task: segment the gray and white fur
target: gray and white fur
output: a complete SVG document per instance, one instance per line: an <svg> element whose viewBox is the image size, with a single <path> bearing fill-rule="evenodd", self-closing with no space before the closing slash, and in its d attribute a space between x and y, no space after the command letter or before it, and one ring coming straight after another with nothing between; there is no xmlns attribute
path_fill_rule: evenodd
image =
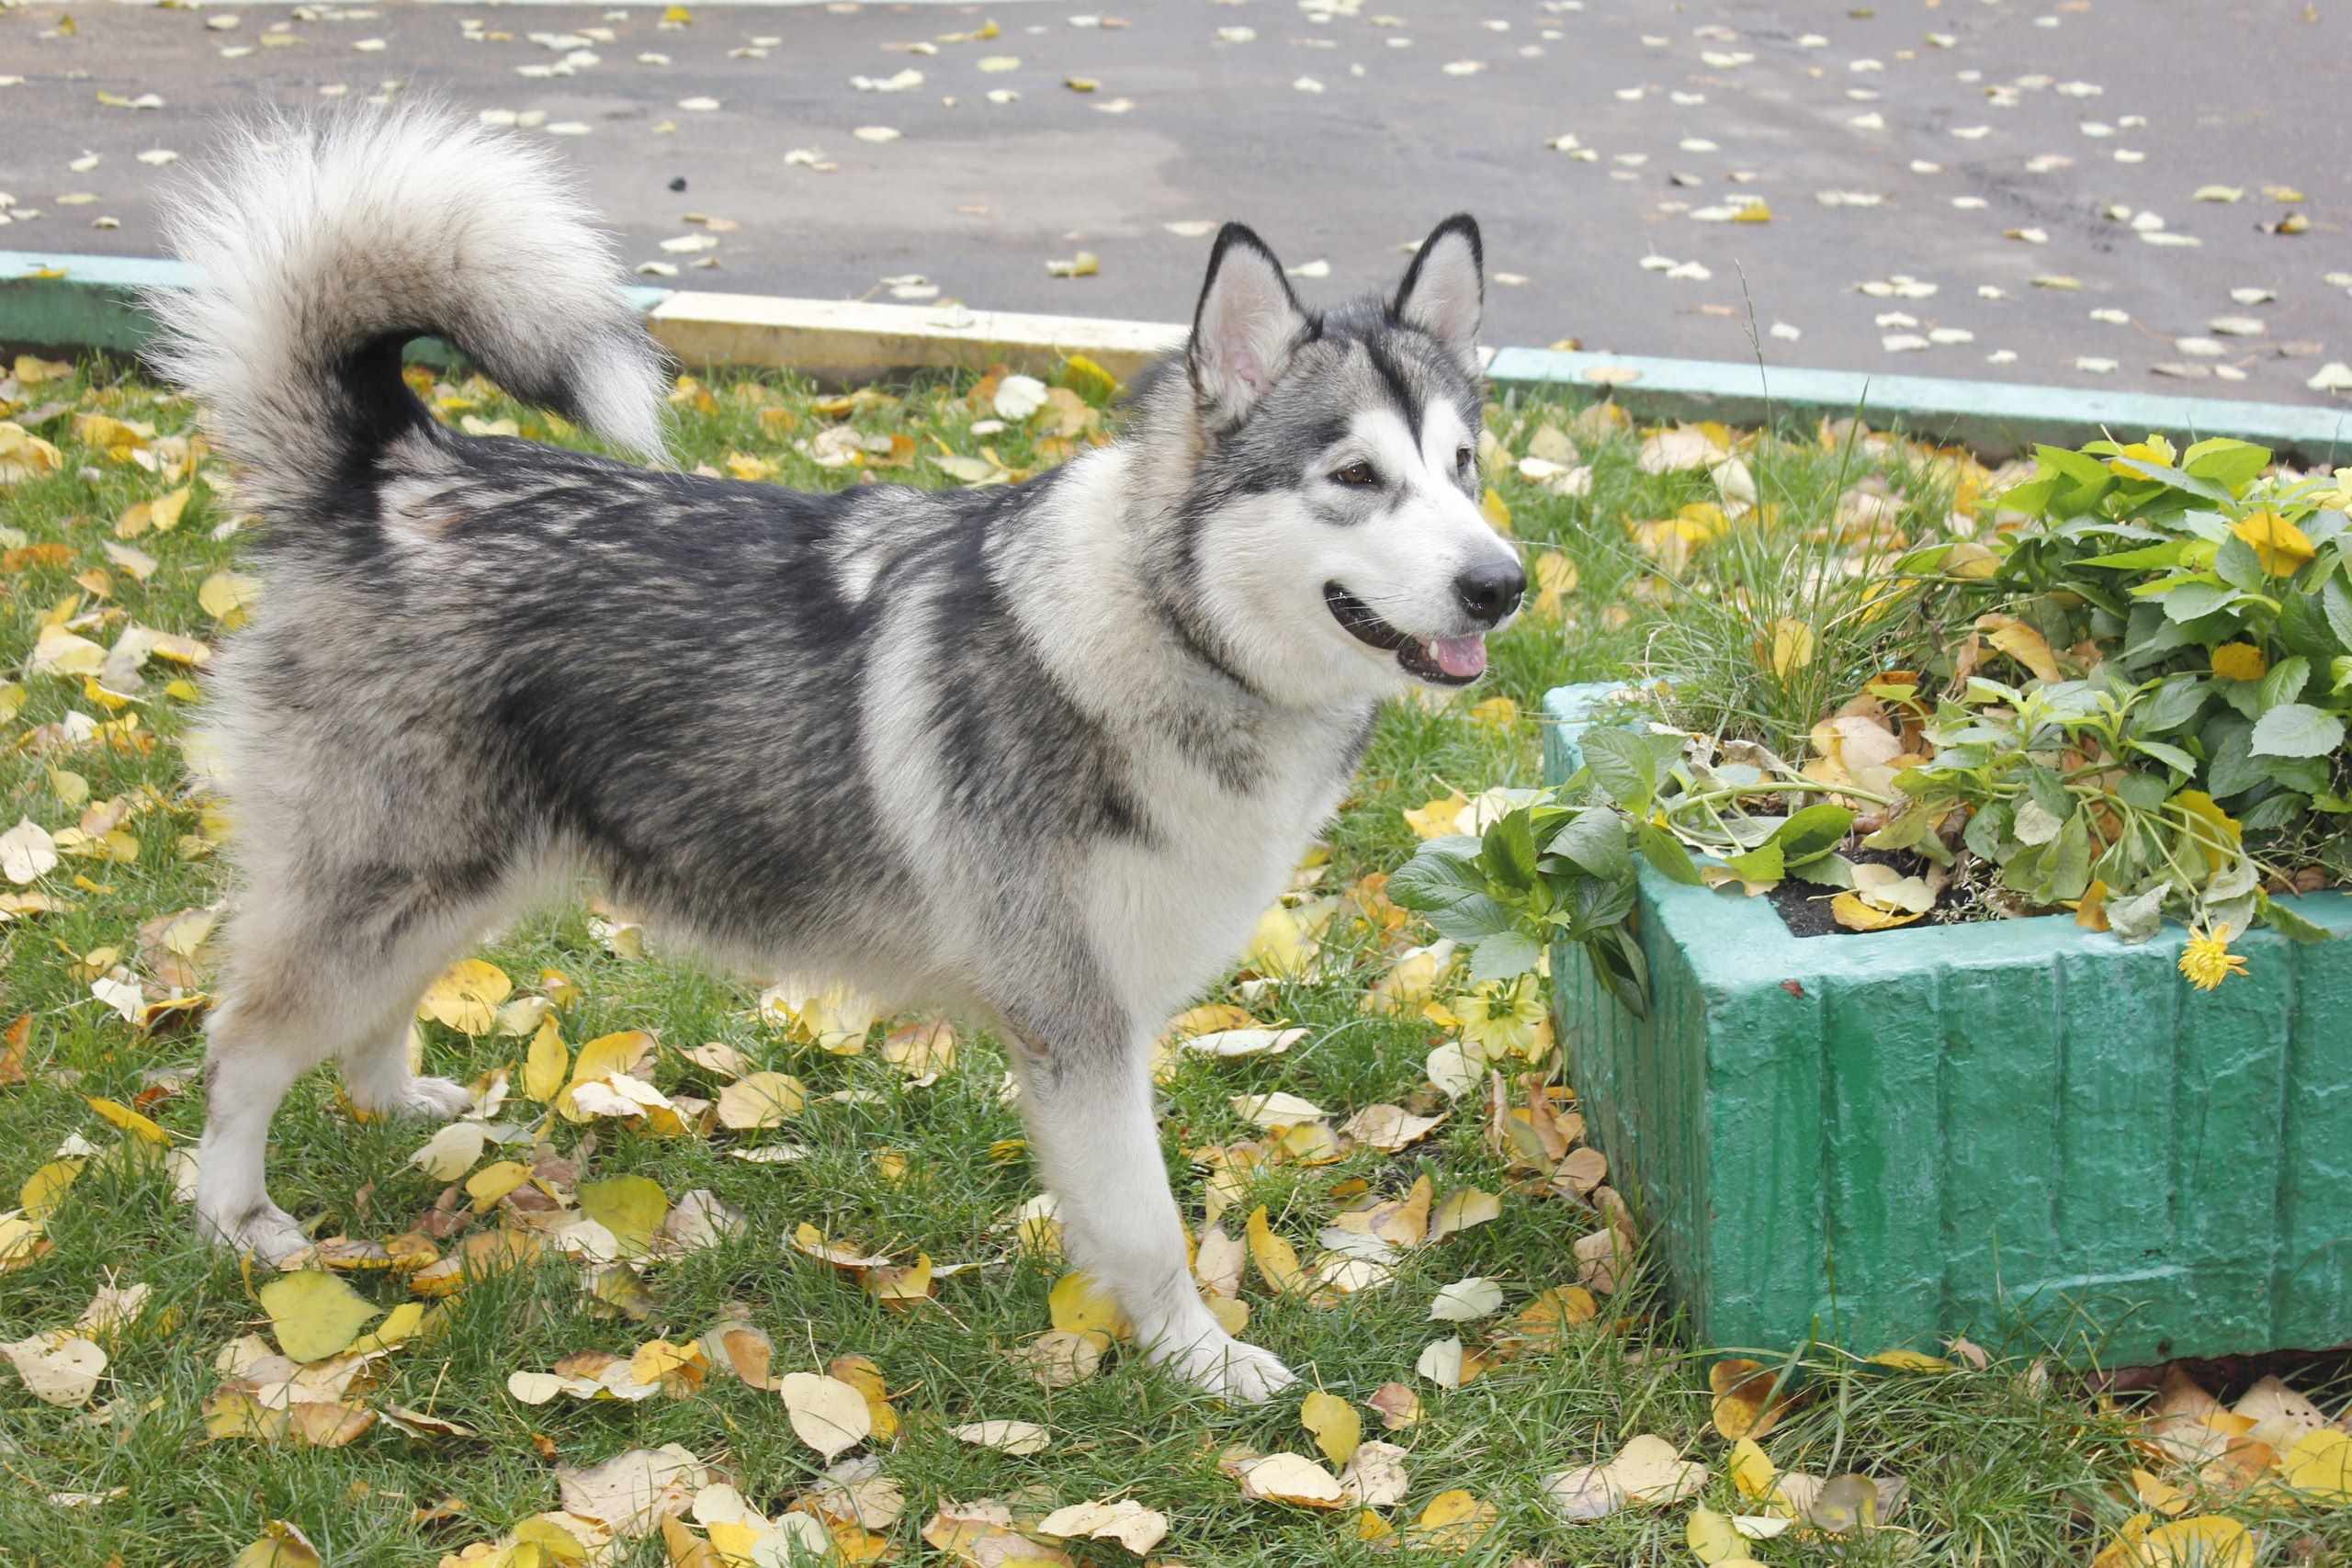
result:
<svg viewBox="0 0 2352 1568"><path fill-rule="evenodd" d="M621 298L613 247L549 155L434 110L396 109L248 129L178 207L170 233L205 282L164 300L161 366L196 397L267 523L255 548L266 586L254 624L230 639L209 705L240 877L210 1038L197 1212L208 1235L278 1261L306 1239L264 1189L265 1141L289 1083L332 1055L362 1108L449 1116L468 1102L457 1083L412 1075L403 1042L423 988L496 922L590 874L627 908L728 960L984 1021L1009 1042L1033 1145L1073 1260L1110 1286L1153 1356L1205 1390L1258 1400L1294 1380L1276 1358L1226 1336L1195 1292L1159 1145L1146 1060L1163 1021L1229 963L1347 787L1385 695L1474 679L1524 587L1519 561L1478 509L1480 243L1467 216L1439 225L1391 298L1306 310L1263 243L1237 224L1217 237L1188 345L1137 391L1125 438L1017 487L932 492L882 485L817 495L641 468L510 438L466 438L435 423L399 378L401 344L427 331L457 342L497 383L658 460L664 385L661 355Z"/></svg>

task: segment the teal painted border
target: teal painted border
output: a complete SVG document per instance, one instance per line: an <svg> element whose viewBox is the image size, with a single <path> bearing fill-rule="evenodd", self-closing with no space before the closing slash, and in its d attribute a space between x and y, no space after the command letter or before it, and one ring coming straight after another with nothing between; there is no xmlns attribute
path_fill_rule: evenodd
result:
<svg viewBox="0 0 2352 1568"><path fill-rule="evenodd" d="M1991 457L2005 457L2043 441L2075 446L2105 434L2233 436L2267 445L2282 456L2312 465L2352 461L2352 406L2277 404L1945 378L1795 368L1770 369L1755 364L1576 353L1510 346L1495 352L1489 379L1504 388L1572 388L1607 395L1638 415L1663 420L1713 418L1756 424L1772 416L1862 413L1875 423L1898 423L1922 436L1966 445ZM139 289L187 287L192 274L182 263L158 258L0 252L0 344L135 354L153 331L134 301ZM626 291L634 306L650 312L673 291L636 286ZM410 357L448 364L452 353L435 340L420 340ZM1596 371L1616 372L1606 385L1592 378ZM61 278L33 276L48 269L63 269Z"/></svg>
<svg viewBox="0 0 2352 1568"><path fill-rule="evenodd" d="M1961 444L1996 457L2029 449L2036 442L2073 446L2111 432L2132 439L2153 431L2196 438L2224 435L2257 442L2309 464L2352 462L2352 406L2278 404L1923 377L1762 367L1756 364L1612 355L1514 347L1498 350L1489 368L1489 379L1505 386L1580 389L1609 397L1634 412L1658 419L1713 418L1743 424L1762 423L1770 416L1862 414L1875 424L1900 423L1917 435ZM1593 380L1595 371L1631 372L1633 378L1615 385Z"/></svg>
<svg viewBox="0 0 2352 1568"><path fill-rule="evenodd" d="M0 252L0 344L34 348L97 350L135 355L153 334L153 321L139 305L139 296L147 289L181 289L192 286L196 273L185 264L172 259L42 253ZM439 339L424 338L409 345L408 359L440 366L456 364L459 356ZM624 291L633 307L648 313L670 296L668 288L632 287ZM62 276L40 276L60 270Z"/></svg>

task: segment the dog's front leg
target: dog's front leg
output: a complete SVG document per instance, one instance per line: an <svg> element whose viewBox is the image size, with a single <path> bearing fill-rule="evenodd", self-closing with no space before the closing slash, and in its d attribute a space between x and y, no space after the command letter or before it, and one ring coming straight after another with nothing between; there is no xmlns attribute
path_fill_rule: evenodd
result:
<svg viewBox="0 0 2352 1568"><path fill-rule="evenodd" d="M1277 1357L1232 1338L1208 1312L1189 1274L1185 1232L1169 1184L1152 1108L1148 1044L1125 1021L1111 1041L1087 1029L1013 1025L1015 1057L1031 1144L1047 1189L1056 1197L1067 1251L1072 1263L1112 1290L1148 1356L1207 1392L1238 1402L1261 1402L1296 1380Z"/></svg>

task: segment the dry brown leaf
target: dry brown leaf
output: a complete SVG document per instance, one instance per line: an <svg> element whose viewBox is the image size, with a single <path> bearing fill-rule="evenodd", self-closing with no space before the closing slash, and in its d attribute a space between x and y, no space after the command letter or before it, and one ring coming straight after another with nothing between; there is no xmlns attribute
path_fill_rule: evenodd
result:
<svg viewBox="0 0 2352 1568"><path fill-rule="evenodd" d="M1725 1439L1761 1438L1776 1426L1792 1403L1792 1395L1785 1393L1776 1401L1770 1398L1778 1374L1753 1359L1733 1358L1715 1362L1710 1369L1709 1379L1713 1394L1712 1423Z"/></svg>

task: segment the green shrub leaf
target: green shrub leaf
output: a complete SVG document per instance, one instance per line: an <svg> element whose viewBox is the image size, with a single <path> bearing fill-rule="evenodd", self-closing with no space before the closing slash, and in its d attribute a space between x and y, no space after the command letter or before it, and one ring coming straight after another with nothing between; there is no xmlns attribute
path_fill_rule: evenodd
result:
<svg viewBox="0 0 2352 1568"><path fill-rule="evenodd" d="M1616 811L1606 807L1591 807L1573 818L1549 842L1549 852L1565 856L1593 875L1607 878L1622 878L1632 872L1624 820Z"/></svg>
<svg viewBox="0 0 2352 1568"><path fill-rule="evenodd" d="M1694 861L1681 842L1665 830L1647 821L1635 824L1634 835L1644 858L1652 868L1671 881L1685 886L1700 886L1703 881Z"/></svg>
<svg viewBox="0 0 2352 1568"><path fill-rule="evenodd" d="M2333 752L2345 743L2345 721L2336 716L2301 703L2288 703L2266 711L2253 729L2250 748L2256 755L2290 758L2324 756Z"/></svg>
<svg viewBox="0 0 2352 1568"><path fill-rule="evenodd" d="M1784 865L1796 866L1834 850L1850 832L1855 814L1851 809L1824 803L1809 807L1790 815L1767 843L1778 847Z"/></svg>

